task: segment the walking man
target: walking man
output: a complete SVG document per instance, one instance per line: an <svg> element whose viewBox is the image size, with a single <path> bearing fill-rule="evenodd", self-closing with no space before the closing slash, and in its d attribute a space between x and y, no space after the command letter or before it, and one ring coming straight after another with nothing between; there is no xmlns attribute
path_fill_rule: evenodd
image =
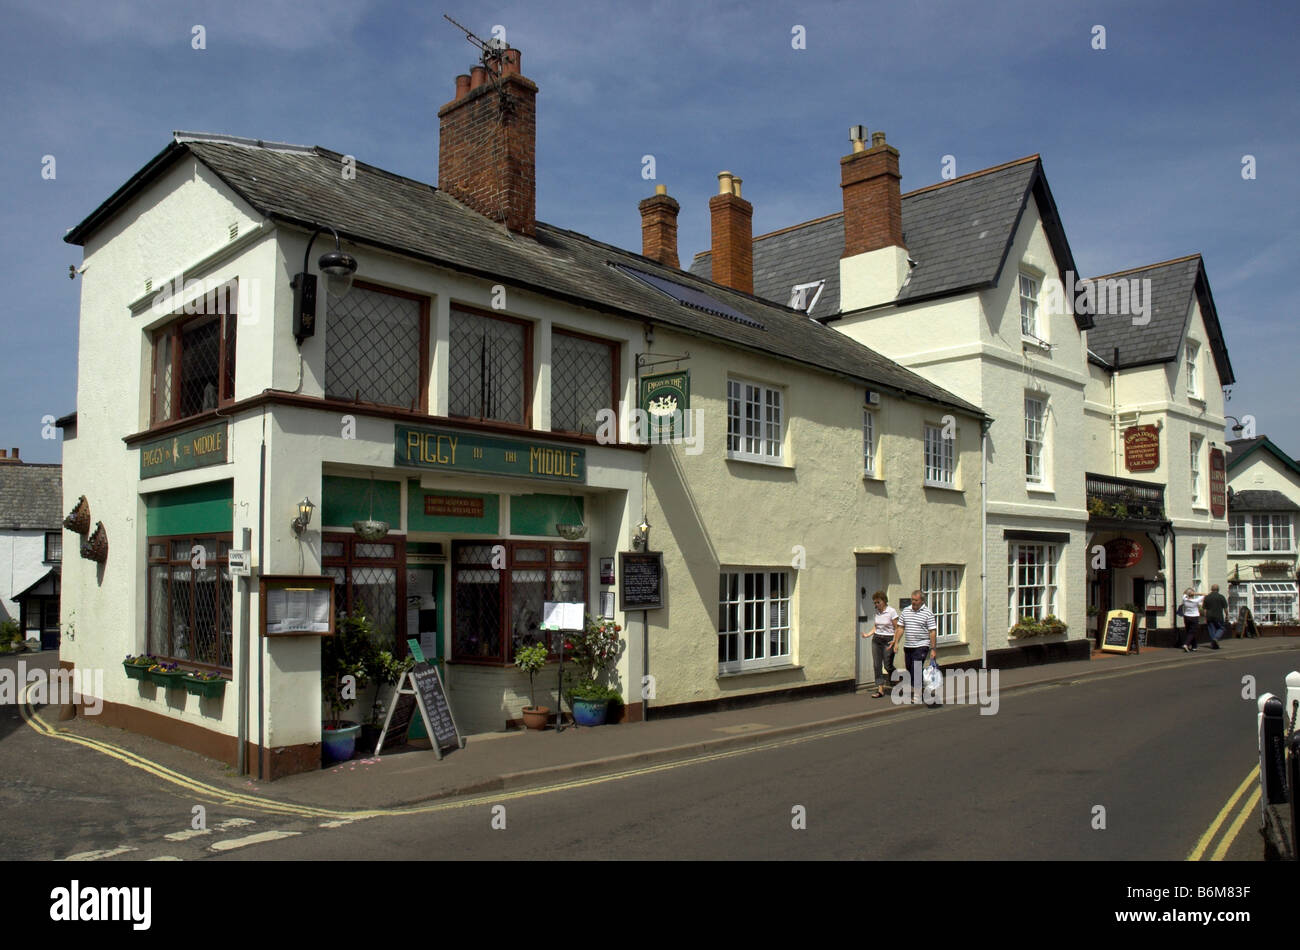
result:
<svg viewBox="0 0 1300 950"><path fill-rule="evenodd" d="M904 647L905 667L911 677L912 703L920 703L924 669L928 658L937 658L937 622L934 614L924 602L924 594L919 588L911 593L911 604L905 607L900 616L901 629L895 634L894 647L896 651L901 638Z"/></svg>
<svg viewBox="0 0 1300 950"><path fill-rule="evenodd" d="M1211 648L1216 650L1220 649L1219 642L1225 630L1225 621L1228 604L1226 599L1219 591L1219 586L1215 584L1211 586L1211 593L1204 598L1203 607Z"/></svg>

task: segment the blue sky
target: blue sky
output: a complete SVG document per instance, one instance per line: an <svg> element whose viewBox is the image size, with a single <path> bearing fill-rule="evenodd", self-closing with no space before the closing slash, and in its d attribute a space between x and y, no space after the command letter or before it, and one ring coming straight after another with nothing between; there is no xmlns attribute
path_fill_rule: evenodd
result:
<svg viewBox="0 0 1300 950"><path fill-rule="evenodd" d="M640 250L638 201L654 190L641 176L643 154L655 155L657 178L682 203L678 242L683 264L709 244L707 201L723 168L743 178L757 234L840 210L839 165L853 123L884 130L900 150L904 191L939 181L943 156L954 155L958 175L1039 152L1081 272L1098 274L1202 252L1237 378L1227 412L1254 415L1258 431L1300 457L1300 419L1292 386L1300 371L1296 304L1287 290L1300 245L1300 10L1289 3L1154 2L842 3L517 3L226 0L211 2L5 2L0 57L4 85L3 220L0 232L13 301L0 317L5 362L0 447L19 446L28 461L59 461L59 441L42 440L41 418L74 410L80 282L66 276L82 254L61 237L166 145L175 128L326 146L391 171L436 184L439 107L453 97L454 77L475 62L475 51L441 15L444 11L484 37L499 23L522 54L523 73L538 84L537 217L625 248ZM205 27L206 50L192 49L193 26ZM1095 25L1105 26L1106 49L1092 49ZM806 31L806 50L791 47L795 25ZM45 155L55 156L55 179L40 175ZM1256 178L1241 176L1245 155L1255 156Z"/></svg>

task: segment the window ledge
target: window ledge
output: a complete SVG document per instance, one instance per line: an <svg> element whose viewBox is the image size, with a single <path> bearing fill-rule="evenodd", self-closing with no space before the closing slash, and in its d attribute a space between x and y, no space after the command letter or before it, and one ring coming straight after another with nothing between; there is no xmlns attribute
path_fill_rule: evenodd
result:
<svg viewBox="0 0 1300 950"><path fill-rule="evenodd" d="M1040 483L1026 483L1026 491L1031 494L1046 495L1054 497L1056 493L1054 487L1044 485Z"/></svg>
<svg viewBox="0 0 1300 950"><path fill-rule="evenodd" d="M795 466L780 459L771 459L746 456L733 454L729 452L726 457L727 461L744 463L776 468L793 470Z"/></svg>
<svg viewBox="0 0 1300 950"><path fill-rule="evenodd" d="M946 484L927 481L923 481L923 487L928 488L954 492L959 494L964 493L964 490L951 484Z"/></svg>
<svg viewBox="0 0 1300 950"><path fill-rule="evenodd" d="M873 474L868 474L864 473L863 478L864 481L884 483L885 479L881 476Z"/></svg>
<svg viewBox="0 0 1300 950"><path fill-rule="evenodd" d="M960 634L952 634L937 638L936 644L938 648L953 646L963 645L965 642Z"/></svg>
<svg viewBox="0 0 1300 950"><path fill-rule="evenodd" d="M796 671L804 669L803 664L785 663L770 666L746 669L737 671L720 671L715 675L718 680L738 677L785 671Z"/></svg>

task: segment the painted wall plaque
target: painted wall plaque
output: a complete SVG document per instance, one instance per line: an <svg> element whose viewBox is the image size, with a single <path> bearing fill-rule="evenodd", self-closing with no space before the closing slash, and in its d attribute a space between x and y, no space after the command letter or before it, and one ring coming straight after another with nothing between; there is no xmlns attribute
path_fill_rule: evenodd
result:
<svg viewBox="0 0 1300 950"><path fill-rule="evenodd" d="M1157 469L1160 461L1159 442L1159 431L1155 425L1142 425L1126 428L1123 434L1125 465L1129 472L1148 472Z"/></svg>

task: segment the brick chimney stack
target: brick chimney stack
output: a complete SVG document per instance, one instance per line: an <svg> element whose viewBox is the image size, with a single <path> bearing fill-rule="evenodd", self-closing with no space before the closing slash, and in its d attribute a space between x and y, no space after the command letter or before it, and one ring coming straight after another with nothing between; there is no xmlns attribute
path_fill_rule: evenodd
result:
<svg viewBox="0 0 1300 950"><path fill-rule="evenodd" d="M878 131L872 134L870 148L866 144L867 130L862 126L853 126L850 131L853 152L840 160L843 207L844 251L840 261L841 309L847 311L873 306L895 300L909 273L909 256L903 239L899 161L899 151L886 143L885 133Z"/></svg>
<svg viewBox="0 0 1300 950"><path fill-rule="evenodd" d="M19 447L13 447L8 454L2 449L0 449L0 463L14 463L23 464L19 456Z"/></svg>
<svg viewBox="0 0 1300 950"><path fill-rule="evenodd" d="M712 247L712 278L714 282L748 293L753 293L752 205L741 197L741 179L727 171L719 172L719 193L710 199Z"/></svg>
<svg viewBox="0 0 1300 950"><path fill-rule="evenodd" d="M901 194L898 149L886 144L884 132L873 132L871 148L866 148L862 138L853 138L854 151L840 160L844 217L845 245L843 258L891 246L904 247L901 216Z"/></svg>
<svg viewBox="0 0 1300 950"><path fill-rule="evenodd" d="M675 269L680 269L677 247L677 222L680 204L666 193L666 186L658 184L654 196L642 200L638 205L641 216L643 239L643 255Z"/></svg>
<svg viewBox="0 0 1300 950"><path fill-rule="evenodd" d="M520 73L520 52L506 47L499 62L473 67L469 75L456 76L455 99L439 109L440 133L438 188L472 209L518 233L535 237L536 213L535 155L537 86Z"/></svg>

